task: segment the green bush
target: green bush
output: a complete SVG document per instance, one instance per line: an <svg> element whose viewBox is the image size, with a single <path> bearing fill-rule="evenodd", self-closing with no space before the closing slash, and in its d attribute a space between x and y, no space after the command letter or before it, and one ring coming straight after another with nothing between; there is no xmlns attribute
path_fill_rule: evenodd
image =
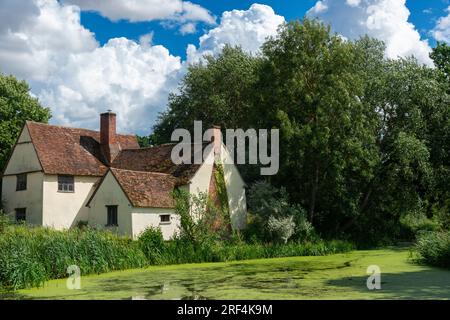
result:
<svg viewBox="0 0 450 320"><path fill-rule="evenodd" d="M149 227L139 236L138 243L139 247L143 252L150 264L154 265L155 264L163 264L164 262L165 242L160 228Z"/></svg>
<svg viewBox="0 0 450 320"><path fill-rule="evenodd" d="M255 243L251 244L243 242L230 243L219 241L213 241L203 242L202 245L196 245L182 238L179 238L165 243L164 249L160 257L160 264L173 264L192 263L215 262L220 262L255 259L301 256L309 256L326 255L345 252L355 249L353 245L347 242L341 241L323 241L302 243L272 244Z"/></svg>
<svg viewBox="0 0 450 320"><path fill-rule="evenodd" d="M0 234L4 232L6 232L5 231L7 227L10 223L9 219L8 218L3 212L4 211L0 210Z"/></svg>
<svg viewBox="0 0 450 320"><path fill-rule="evenodd" d="M418 254L418 260L423 263L429 264L429 265L441 267L450 268L450 230L445 232L424 232L419 235L415 247L415 249Z"/></svg>
<svg viewBox="0 0 450 320"><path fill-rule="evenodd" d="M57 231L44 228L32 228L25 226L16 226L7 229L0 237L0 287L7 289L18 289L33 286L38 286L47 280L67 277L66 269L69 265L79 265L82 275L100 273L131 268L144 267L147 263L146 258L135 242L130 239L120 237L108 232L89 229L82 230L76 229L68 231Z"/></svg>
<svg viewBox="0 0 450 320"><path fill-rule="evenodd" d="M282 217L278 217L270 216L267 222L267 229L270 234L272 240L277 243L286 243L292 236L295 232L296 225L294 221L293 216Z"/></svg>
<svg viewBox="0 0 450 320"><path fill-rule="evenodd" d="M278 189L274 187L267 181L257 181L251 187L248 194L248 205L251 213L247 229L245 233L247 240L255 239L265 242L282 242L286 243L289 239L297 241L305 241L312 240L315 236L314 226L307 220L306 212L301 206L292 204L289 201L287 191L283 188Z"/></svg>
<svg viewBox="0 0 450 320"><path fill-rule="evenodd" d="M430 219L424 214L420 212L415 212L405 216L400 219L400 222L404 230L405 237L409 239L414 239L419 233L427 231L438 231L441 227L440 223L435 219Z"/></svg>

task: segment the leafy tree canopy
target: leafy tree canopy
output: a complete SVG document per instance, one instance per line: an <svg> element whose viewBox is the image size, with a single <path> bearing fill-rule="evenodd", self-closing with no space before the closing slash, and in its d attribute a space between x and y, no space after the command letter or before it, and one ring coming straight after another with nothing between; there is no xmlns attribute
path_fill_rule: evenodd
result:
<svg viewBox="0 0 450 320"><path fill-rule="evenodd" d="M12 148L22 128L27 120L39 122L47 122L51 117L50 109L42 107L37 98L33 97L30 93L30 88L25 81L20 81L12 76L7 76L0 73L0 169L3 170Z"/></svg>

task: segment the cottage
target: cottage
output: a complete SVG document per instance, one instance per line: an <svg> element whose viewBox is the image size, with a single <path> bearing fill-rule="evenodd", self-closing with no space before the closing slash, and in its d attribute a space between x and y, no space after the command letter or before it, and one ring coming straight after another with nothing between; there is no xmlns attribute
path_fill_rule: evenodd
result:
<svg viewBox="0 0 450 320"><path fill-rule="evenodd" d="M185 188L192 194L204 192L214 196L215 188L214 173L216 169L215 160L222 162L228 198L232 228L241 229L245 227L246 217L245 185L225 146L220 141L218 147L212 148L202 164L174 164L171 159L171 152L175 144L169 144L147 148L140 148L134 135L116 134L116 115L111 112L100 114L100 131L64 127L32 122L26 123L16 143L2 175L2 193L1 197L6 213L18 221L23 220L32 225L40 225L54 228L59 230L74 227L82 220L92 226L113 229L121 234L136 237L149 226L160 227L166 240L178 230L179 220L174 211L174 201L171 195L174 188Z"/></svg>

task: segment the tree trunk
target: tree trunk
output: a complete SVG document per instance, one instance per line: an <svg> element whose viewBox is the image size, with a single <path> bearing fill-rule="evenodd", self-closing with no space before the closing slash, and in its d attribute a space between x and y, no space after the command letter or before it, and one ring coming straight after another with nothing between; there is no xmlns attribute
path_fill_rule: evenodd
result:
<svg viewBox="0 0 450 320"><path fill-rule="evenodd" d="M316 201L318 189L319 177L319 167L317 163L315 164L314 175L312 181L311 196L310 205L309 216L309 220L312 224L314 219Z"/></svg>

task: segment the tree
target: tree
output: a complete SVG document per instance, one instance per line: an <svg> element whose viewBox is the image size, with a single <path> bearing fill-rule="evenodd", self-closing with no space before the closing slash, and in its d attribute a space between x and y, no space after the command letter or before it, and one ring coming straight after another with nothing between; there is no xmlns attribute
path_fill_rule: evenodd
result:
<svg viewBox="0 0 450 320"><path fill-rule="evenodd" d="M355 45L330 32L329 28L317 21L305 19L302 23L297 21L283 25L276 36L266 42L263 46L265 60L258 86L259 98L257 105L260 113L266 119L260 119L262 127L275 127L281 130L280 174L274 179L277 184L285 184L292 198L297 200L303 207L308 208L309 220L318 225L328 221L326 228L331 229L337 213L353 214L357 210L362 195L358 188L368 177L373 164L374 122L370 112L358 98L363 92L363 82L355 64L359 53Z"/></svg>
<svg viewBox="0 0 450 320"><path fill-rule="evenodd" d="M400 219L412 212L421 212L429 217L438 214L449 215L450 201L450 95L448 75L450 51L445 45L439 44L432 54L438 68L434 69L419 64L414 58L393 60L385 58L385 43L365 36L356 41L345 40L330 31L329 27L315 20L305 19L281 25L278 33L263 44L261 56L253 57L236 48L227 47L222 55L208 58L207 62L191 66L181 86L180 93L171 97L168 112L163 114L155 130L158 137L166 137L177 127L191 128L193 120L204 120L207 125L217 124L228 127L280 129L280 169L278 174L270 178L270 183L277 188L285 187L289 204L282 208L298 207L307 209L309 221L321 235L329 237L344 236L355 240L373 243L392 240L402 234ZM258 179L255 175L245 175L248 185ZM290 225L287 220L280 223L273 221L272 226Z"/></svg>
<svg viewBox="0 0 450 320"><path fill-rule="evenodd" d="M435 65L442 73L444 77L447 81L450 81L450 46L449 46L445 43L438 42L435 48L434 47L430 56L433 61Z"/></svg>
<svg viewBox="0 0 450 320"><path fill-rule="evenodd" d="M32 97L28 84L24 81L20 81L12 76L7 76L0 73L0 168L3 170L12 148L19 135L22 128L27 120L41 122L47 122L51 116L50 110L41 106L37 98Z"/></svg>
<svg viewBox="0 0 450 320"><path fill-rule="evenodd" d="M251 109L252 86L256 79L256 71L260 63L260 59L247 54L239 47L225 46L222 52L217 56L205 56L206 62L190 65L187 73L179 86L179 93L170 95L168 105L168 110L162 114L154 128L153 141L158 144L170 142L172 131L176 128L192 129L195 120L201 120L205 129L217 124L225 128L247 128Z"/></svg>

